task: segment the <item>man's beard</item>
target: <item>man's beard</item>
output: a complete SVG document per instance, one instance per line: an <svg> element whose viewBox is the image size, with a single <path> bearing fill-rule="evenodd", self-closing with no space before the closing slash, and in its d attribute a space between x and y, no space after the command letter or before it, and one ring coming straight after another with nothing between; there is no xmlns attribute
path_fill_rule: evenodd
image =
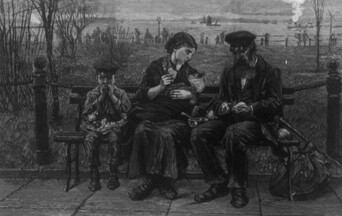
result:
<svg viewBox="0 0 342 216"><path fill-rule="evenodd" d="M252 79L256 76L256 72L255 68L251 68L246 65L240 65L236 67L235 68L235 74L236 78L243 79Z"/></svg>
<svg viewBox="0 0 342 216"><path fill-rule="evenodd" d="M256 65L255 61L253 58L249 59L245 56L240 56L240 58L236 61L234 65L235 69L235 75L236 77L241 79L244 78L249 79L253 79L256 75L255 65Z"/></svg>
<svg viewBox="0 0 342 216"><path fill-rule="evenodd" d="M253 56L248 57L247 55L234 55L234 66L239 66L244 65L249 67L250 68L255 68L256 65L255 58L253 58Z"/></svg>

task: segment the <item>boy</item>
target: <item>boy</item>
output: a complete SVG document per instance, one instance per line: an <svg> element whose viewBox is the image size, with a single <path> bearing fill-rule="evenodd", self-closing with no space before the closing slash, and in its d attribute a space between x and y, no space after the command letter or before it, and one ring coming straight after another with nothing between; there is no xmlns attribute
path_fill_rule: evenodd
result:
<svg viewBox="0 0 342 216"><path fill-rule="evenodd" d="M88 187L90 191L96 191L101 189L101 185L99 179L99 147L102 142L108 142L108 162L110 175L108 180L107 189L114 190L120 186L117 175L118 167L120 163L121 150L120 146L121 134L121 128L124 124L126 120L126 113L131 109L131 104L125 91L117 87L115 83L115 79L114 75L119 67L114 62L106 60L102 60L94 63L93 68L95 69L98 83L97 87L89 92L88 92L84 107L82 123L82 130L87 132L85 136L84 144L88 159L87 161L91 171L91 180Z"/></svg>

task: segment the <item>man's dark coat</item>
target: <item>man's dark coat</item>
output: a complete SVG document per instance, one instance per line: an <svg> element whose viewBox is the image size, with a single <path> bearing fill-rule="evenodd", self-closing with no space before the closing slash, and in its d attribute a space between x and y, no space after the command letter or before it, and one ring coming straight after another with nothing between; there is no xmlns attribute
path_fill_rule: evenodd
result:
<svg viewBox="0 0 342 216"><path fill-rule="evenodd" d="M252 85L253 91L251 102L245 102L249 105L252 105L253 109L253 117L261 124L261 129L267 140L271 141L275 146L277 145L276 138L278 127L278 119L281 114L282 98L282 89L280 71L278 68L274 68L265 61L261 56L257 55L258 60L255 68L256 70L256 76L245 85ZM241 101L234 101L236 97L233 92L233 85L236 84L236 79L234 79L234 73L235 67L227 69L223 72L220 83L220 91L218 97L212 100L208 107L208 110L213 110L216 114L221 104L225 101L229 103L239 102Z"/></svg>

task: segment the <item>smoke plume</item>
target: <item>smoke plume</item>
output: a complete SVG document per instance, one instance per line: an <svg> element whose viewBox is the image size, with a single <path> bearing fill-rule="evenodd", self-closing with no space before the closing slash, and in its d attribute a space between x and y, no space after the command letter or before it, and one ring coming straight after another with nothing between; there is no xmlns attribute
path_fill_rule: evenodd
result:
<svg viewBox="0 0 342 216"><path fill-rule="evenodd" d="M282 0L283 2L292 4L293 11L293 15L292 18L293 22L297 22L299 18L303 13L302 10L304 9L300 6L303 4L304 4L305 0Z"/></svg>
<svg viewBox="0 0 342 216"><path fill-rule="evenodd" d="M231 0L231 1L225 8L225 10L226 12L239 13L241 12L242 5L242 1L240 0Z"/></svg>

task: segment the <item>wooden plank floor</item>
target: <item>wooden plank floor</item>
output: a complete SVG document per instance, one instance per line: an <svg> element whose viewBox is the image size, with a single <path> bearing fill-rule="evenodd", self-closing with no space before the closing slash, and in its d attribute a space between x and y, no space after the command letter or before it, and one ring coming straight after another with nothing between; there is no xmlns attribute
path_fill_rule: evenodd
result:
<svg viewBox="0 0 342 216"><path fill-rule="evenodd" d="M243 215L250 216L254 215L269 216L338 216L342 215L342 178L335 178L326 189L316 196L304 201L299 201L291 202L284 198L275 197L271 196L268 190L268 177L251 177L248 190L249 204L245 207L241 209L236 209L230 205L231 194L207 203L198 204L193 201L194 194L204 191L209 187L201 179L185 179L177 182L178 190L178 198L172 201L163 199L156 189L148 198L143 201L132 201L128 198L127 193L132 184L126 179L121 179L121 187L114 191L109 191L106 187L106 179L101 180L102 185L102 189L94 193L87 189L89 179L82 180L80 184L73 188L68 192L63 191L64 183L64 179L20 179L16 178L12 179L0 179L0 215L5 216L32 215L36 216L43 215L80 215L84 216L97 215L166 215L170 216L197 215L223 216L224 215Z"/></svg>

